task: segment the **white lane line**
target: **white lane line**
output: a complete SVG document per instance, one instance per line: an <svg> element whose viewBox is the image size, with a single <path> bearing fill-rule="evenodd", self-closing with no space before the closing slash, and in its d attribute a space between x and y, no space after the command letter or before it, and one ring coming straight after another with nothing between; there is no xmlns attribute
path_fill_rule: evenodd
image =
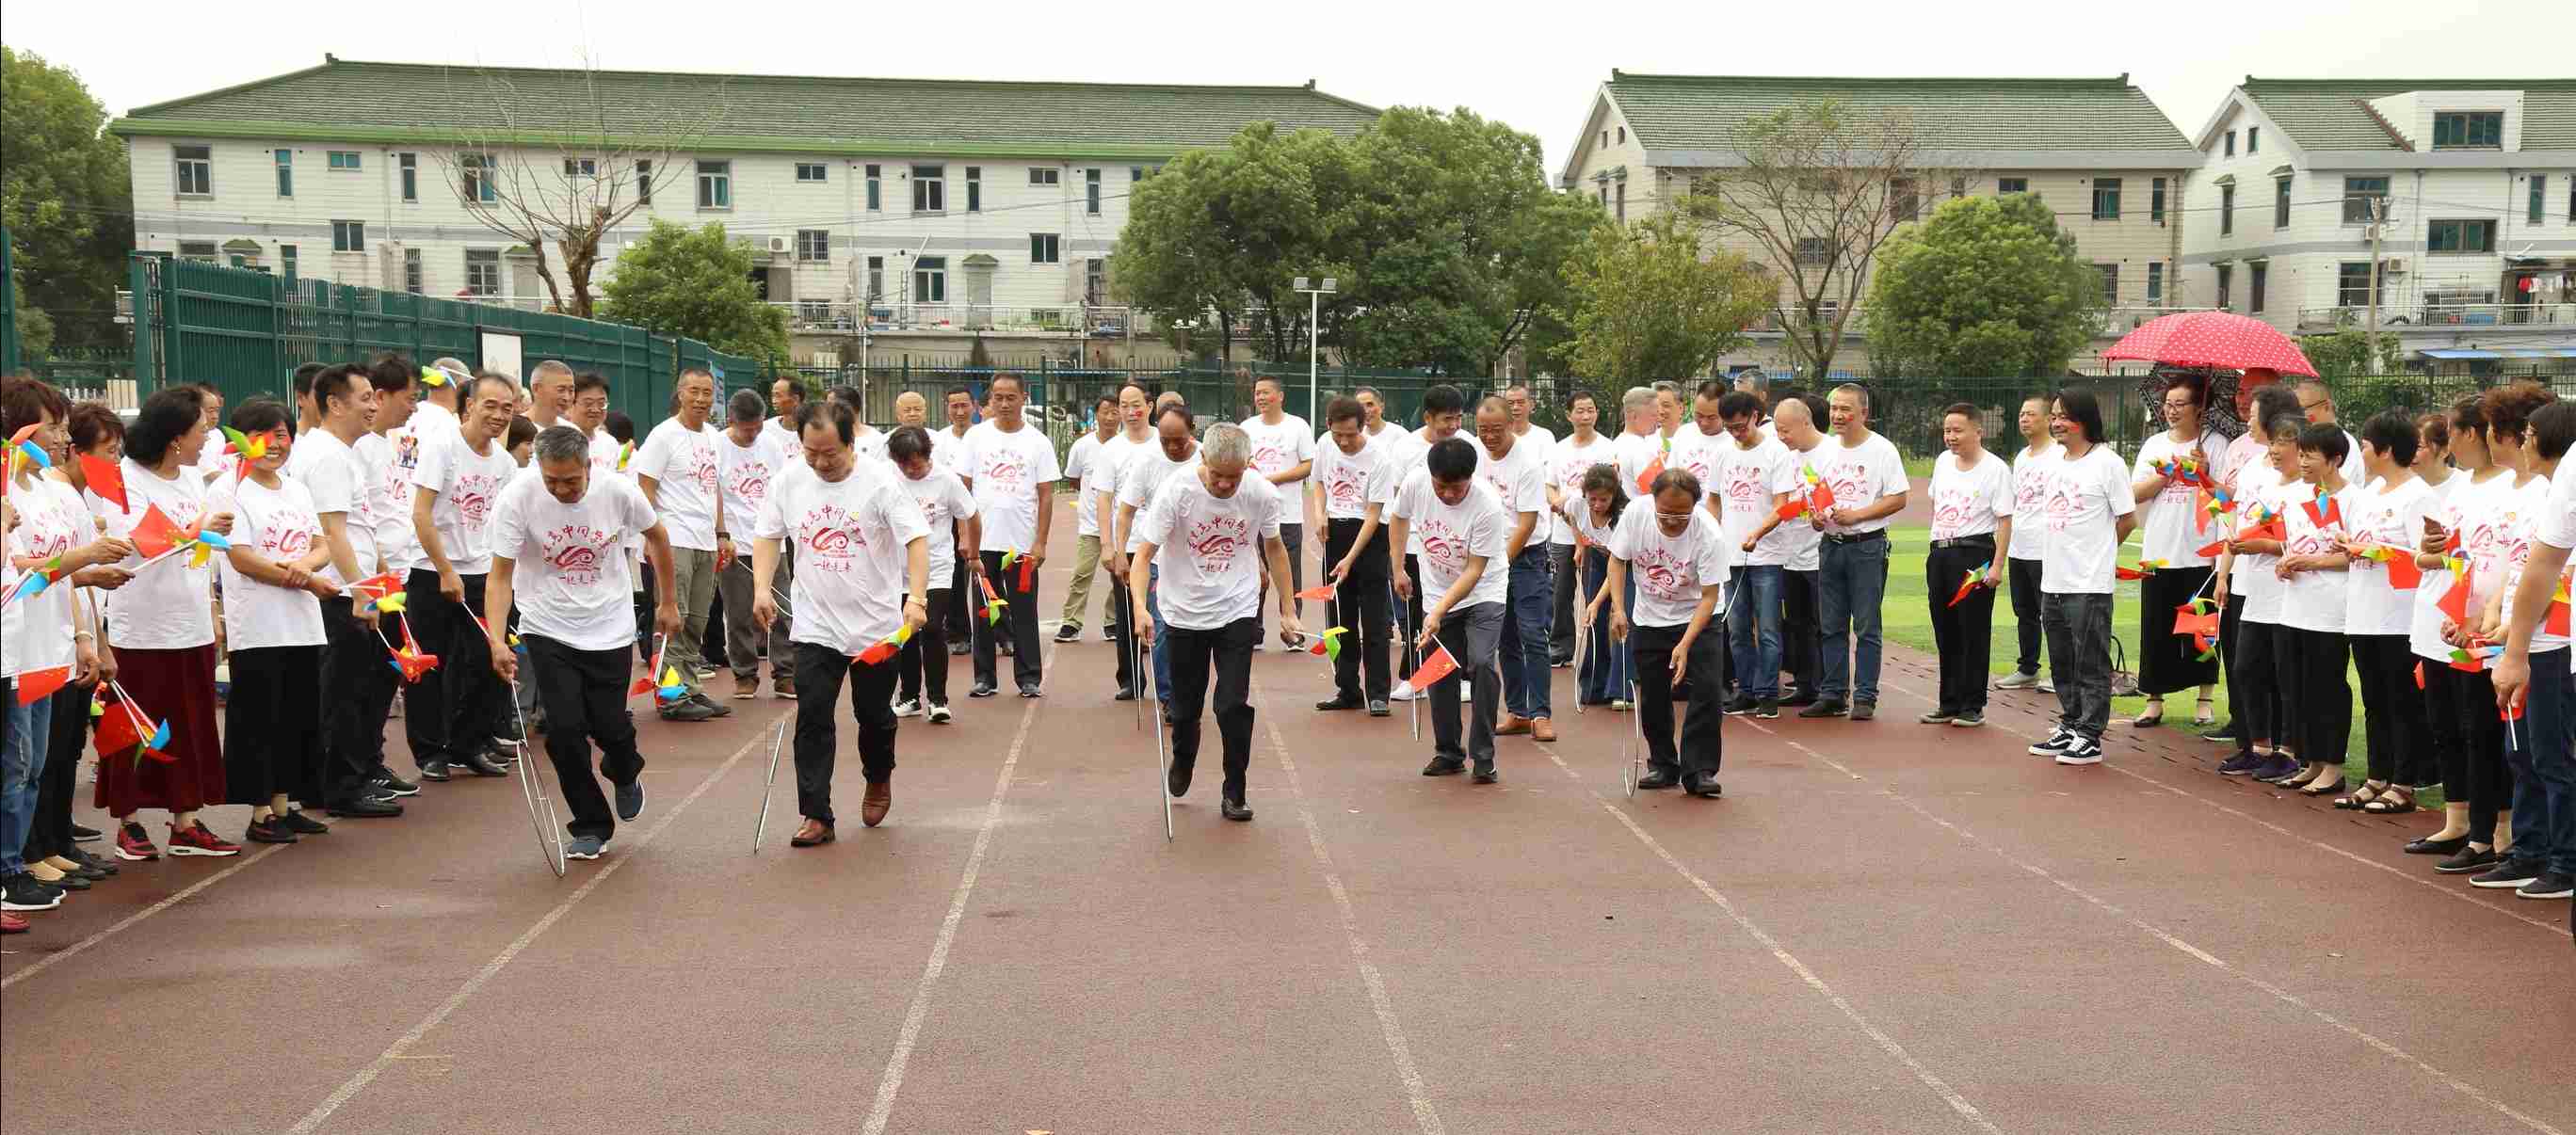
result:
<svg viewBox="0 0 2576 1135"><path fill-rule="evenodd" d="M760 748L769 730L762 727L725 761L710 772L693 791L666 812L619 856L608 863L500 952L424 1018L289 1129L291 1135L302 1135L319 1129L339 1109L356 1096L451 1015L538 938L648 846L748 754Z"/></svg>
<svg viewBox="0 0 2576 1135"><path fill-rule="evenodd" d="M873 1106L863 1129L866 1135L881 1135L885 1131L911 1055L917 1043L932 998L988 852L1017 765L1042 699L1027 699L1025 712L1001 767L984 818L902 1024L895 1047L882 1074ZM1057 649L1050 642L1043 655L1042 672L1050 668Z"/></svg>
<svg viewBox="0 0 2576 1135"><path fill-rule="evenodd" d="M271 845L238 860L234 863L46 957L32 962L0 981L0 990L12 987L54 965L91 948L138 923L183 901L282 849L283 845Z"/></svg>
<svg viewBox="0 0 2576 1135"><path fill-rule="evenodd" d="M1381 973L1369 956L1368 945L1359 931L1355 910L1328 850L1274 715L1260 715L1269 733L1277 761L1283 771L1326 886L1336 906L1350 952L1367 989L1371 1005L1422 1135L1445 1135L1445 1128L1430 1098L1424 1079L1413 1059ZM1256 706L1260 696L1260 683L1250 684Z"/></svg>
<svg viewBox="0 0 2576 1135"><path fill-rule="evenodd" d="M2314 849L2397 878L2484 911L2522 922L2559 937L2567 934L2564 924L2535 918L2478 898L2475 894L2416 875L2310 837L2221 802L2127 768L2108 760L2095 767L2140 781L2246 821ZM2041 738L1989 719L1988 727L2029 741ZM1892 681L1881 683L1930 704L1927 696Z"/></svg>
<svg viewBox="0 0 2576 1135"><path fill-rule="evenodd" d="M1899 1042L1866 1017L1832 987L1702 877L1690 869L1619 806L1589 786L1559 754L1552 743L1535 746L1593 799L1597 805L1627 828L1631 834L1814 991L1818 993L1884 1051L1911 1072L1917 1080L1942 1098L1955 1113L1981 1131L2001 1135L1999 1128L1953 1087L1908 1052Z"/></svg>

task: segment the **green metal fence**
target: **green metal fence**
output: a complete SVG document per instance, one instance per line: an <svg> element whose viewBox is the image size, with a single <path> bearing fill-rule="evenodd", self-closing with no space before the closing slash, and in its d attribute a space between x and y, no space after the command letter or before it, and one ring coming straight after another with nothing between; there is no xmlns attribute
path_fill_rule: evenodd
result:
<svg viewBox="0 0 2576 1135"><path fill-rule="evenodd" d="M211 382L232 402L256 394L287 397L292 370L305 363L363 362L390 350L423 363L447 356L480 368L487 335L516 336L522 368L550 358L609 378L612 408L631 415L641 432L666 415L673 381L684 367L720 372L726 384L757 384L766 370L760 360L725 354L695 340L659 335L626 325L310 280L290 280L258 272L140 252L129 261L135 325L133 372L144 395L171 383Z"/></svg>

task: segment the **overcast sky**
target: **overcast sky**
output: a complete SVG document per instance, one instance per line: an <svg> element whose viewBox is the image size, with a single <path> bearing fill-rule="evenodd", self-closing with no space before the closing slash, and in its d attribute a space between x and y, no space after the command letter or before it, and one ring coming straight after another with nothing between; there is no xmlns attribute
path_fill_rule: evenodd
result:
<svg viewBox="0 0 2576 1135"><path fill-rule="evenodd" d="M1551 175L1566 157L1596 89L1613 68L1646 73L1783 75L2105 77L2127 72L2188 136L2241 77L2566 77L2576 9L2564 0L2377 0L2296 4L2194 0L2147 3L1814 4L1606 3L1018 3L824 6L807 3L531 0L465 5L268 2L221 4L130 1L105 10L78 4L11 3L0 39L76 69L112 113L321 63L325 51L352 60L825 75L1294 85L1313 78L1323 90L1373 105L1464 106L1540 137Z"/></svg>

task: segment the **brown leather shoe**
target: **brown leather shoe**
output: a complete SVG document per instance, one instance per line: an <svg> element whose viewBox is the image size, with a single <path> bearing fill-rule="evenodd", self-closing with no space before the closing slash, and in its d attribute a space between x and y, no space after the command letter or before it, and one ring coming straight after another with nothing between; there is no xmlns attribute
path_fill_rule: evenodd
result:
<svg viewBox="0 0 2576 1135"><path fill-rule="evenodd" d="M803 848L812 847L833 842L836 837L834 830L831 826L813 818L806 818L792 836L790 842L792 847Z"/></svg>
<svg viewBox="0 0 2576 1135"><path fill-rule="evenodd" d="M1532 719L1530 725L1531 735L1535 741L1544 742L1554 742L1557 738L1551 719L1543 717Z"/></svg>
<svg viewBox="0 0 2576 1135"><path fill-rule="evenodd" d="M1501 717L1494 730L1496 736L1521 735L1531 733L1532 722L1506 711Z"/></svg>
<svg viewBox="0 0 2576 1135"><path fill-rule="evenodd" d="M861 816L864 827L876 827L882 822L890 809L892 799L890 781L867 783L863 798Z"/></svg>

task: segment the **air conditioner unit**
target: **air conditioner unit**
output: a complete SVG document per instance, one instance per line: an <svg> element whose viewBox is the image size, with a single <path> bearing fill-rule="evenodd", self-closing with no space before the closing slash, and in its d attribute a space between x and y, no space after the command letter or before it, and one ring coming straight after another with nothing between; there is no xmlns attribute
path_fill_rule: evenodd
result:
<svg viewBox="0 0 2576 1135"><path fill-rule="evenodd" d="M2408 267L2408 262L2402 259L2392 259L2383 260L2381 266L2382 277L2406 275Z"/></svg>
<svg viewBox="0 0 2576 1135"><path fill-rule="evenodd" d="M793 253L793 239L785 236L769 236L768 241L768 250L773 255Z"/></svg>

